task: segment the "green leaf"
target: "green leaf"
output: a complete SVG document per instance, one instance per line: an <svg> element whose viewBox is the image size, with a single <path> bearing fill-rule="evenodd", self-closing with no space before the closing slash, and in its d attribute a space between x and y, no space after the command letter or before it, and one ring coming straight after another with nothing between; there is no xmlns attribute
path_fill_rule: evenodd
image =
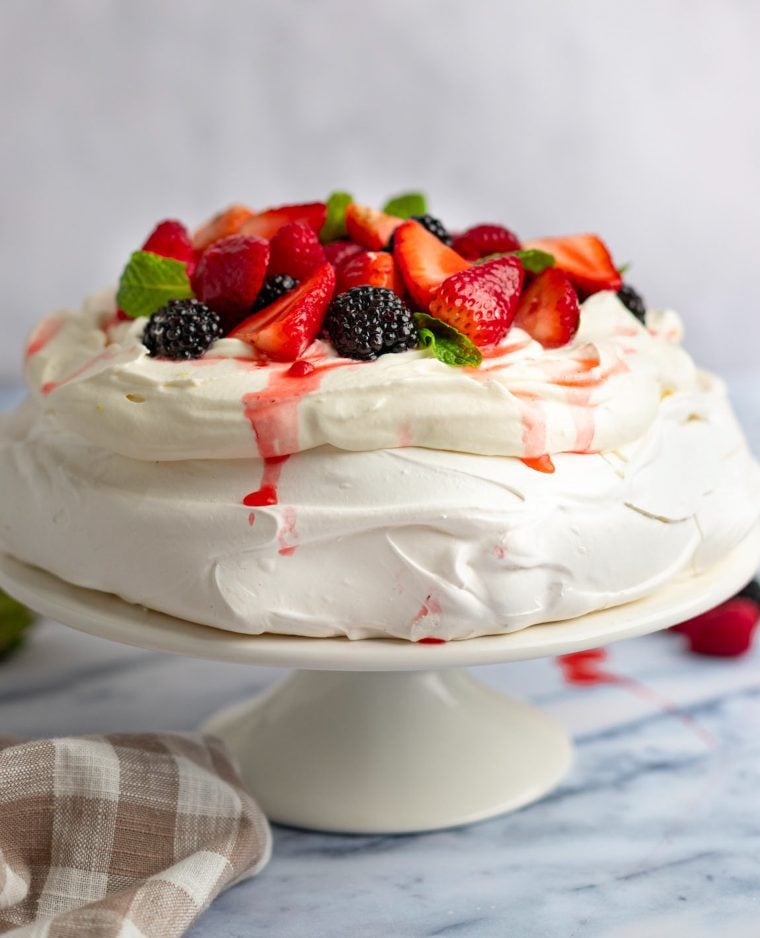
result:
<svg viewBox="0 0 760 938"><path fill-rule="evenodd" d="M617 269L619 274L623 276L629 271L632 265L632 262L626 262Z"/></svg>
<svg viewBox="0 0 760 938"><path fill-rule="evenodd" d="M482 354L472 341L453 327L436 318L424 313L414 313L414 320L418 330L420 344L423 348L428 349L441 361L445 364L458 367L465 366L478 367L482 360Z"/></svg>
<svg viewBox="0 0 760 938"><path fill-rule="evenodd" d="M495 253L479 259L473 263L477 265L502 257L514 256L520 259L525 270L534 274L539 274L548 268L554 266L555 262L555 258L552 254L536 249L529 249L503 253Z"/></svg>
<svg viewBox="0 0 760 938"><path fill-rule="evenodd" d="M127 315L133 318L149 316L172 299L184 299L192 297L193 293L188 276L185 263L174 259L162 257L147 251L136 251L132 255L122 275L117 294L117 304Z"/></svg>
<svg viewBox="0 0 760 938"><path fill-rule="evenodd" d="M414 215L423 215L427 213L427 205L425 196L421 193L407 193L394 197L387 201L382 210L386 214L405 219L411 218Z"/></svg>
<svg viewBox="0 0 760 938"><path fill-rule="evenodd" d="M346 212L347 208L354 200L352 195L343 191L336 191L331 193L326 202L327 210L326 218L319 235L321 243L325 243L345 237L347 233L345 223Z"/></svg>
<svg viewBox="0 0 760 938"><path fill-rule="evenodd" d="M0 658L11 652L21 644L26 630L36 618L34 614L24 606L0 590Z"/></svg>

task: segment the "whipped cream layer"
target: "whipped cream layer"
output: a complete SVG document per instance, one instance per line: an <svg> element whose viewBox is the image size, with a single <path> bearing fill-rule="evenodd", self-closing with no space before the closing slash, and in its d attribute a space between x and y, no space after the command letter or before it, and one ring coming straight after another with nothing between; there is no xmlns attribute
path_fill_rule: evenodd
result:
<svg viewBox="0 0 760 938"><path fill-rule="evenodd" d="M583 304L580 329L572 344L547 351L520 329L513 328L499 347L489 351L480 368L451 369L423 350L386 355L368 363L338 358L327 343L315 342L304 357L315 369L306 376L289 375L290 365L257 361L251 348L238 340L220 339L204 358L186 363L150 358L140 340L145 321L115 322L112 290L91 298L80 313L63 312L42 321L27 347L26 378L41 405L63 427L103 450L140 460L218 460L297 453L328 445L342 450L365 451L413 447L480 454L534 458L545 454L605 452L632 442L644 435L656 420L663 395L698 390L696 367L680 346L681 325L675 313L651 314L645 329L611 292L596 294Z"/></svg>
<svg viewBox="0 0 760 938"><path fill-rule="evenodd" d="M628 341L668 357L682 388L661 398L655 379L631 352L633 385L610 378L593 387L606 396L614 386L642 392L638 402L596 404L595 431L601 433L609 410L627 420L625 431L648 424L638 437L595 455L556 454L554 475L533 471L517 458L408 446L351 453L329 445L314 446L278 463L254 458L149 462L148 453L178 454L196 446L204 453L216 435L205 436L209 414L187 412L182 432L205 437L183 445L169 423L180 415L180 387L162 390L161 379L183 368L150 361L126 342L116 344L105 363L46 397L37 395L12 414L0 415L0 547L75 584L115 593L125 600L228 631L326 636L464 639L571 617L641 597L675 577L712 566L758 523L760 477L718 380L697 372L661 340L629 327L626 338L599 339L600 358L618 358ZM388 355L389 364L363 373L379 375L385 406L404 410L415 434L423 431L410 383L398 391L389 380L396 366L401 384L407 362L424 394L425 377L443 394L435 363L412 356ZM231 404L239 379L257 377L226 360L217 380L188 378L187 390L226 426L236 427ZM481 424L477 400L510 401L502 381L463 377L446 370L457 390L446 392L448 405L470 400L472 423ZM80 427L86 400L93 416L99 403L125 418L123 445L113 445L104 423ZM245 496L268 480L276 486L278 503L246 507ZM537 387L527 342L512 361L529 386ZM321 400L343 400L351 426L361 408L324 381ZM338 434L341 421L302 420L308 440L317 441L328 426ZM156 425L168 440L139 444L140 427ZM45 364L29 365L38 381L52 380L52 349ZM127 389L141 387L145 405L117 403ZM504 416L520 451L520 419ZM616 308L604 297L591 310ZM158 401L169 402L162 420Z"/></svg>

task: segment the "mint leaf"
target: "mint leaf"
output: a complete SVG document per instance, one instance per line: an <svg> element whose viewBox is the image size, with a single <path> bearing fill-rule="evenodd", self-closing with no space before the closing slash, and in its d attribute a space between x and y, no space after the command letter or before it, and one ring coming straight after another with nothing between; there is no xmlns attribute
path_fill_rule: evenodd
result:
<svg viewBox="0 0 760 938"><path fill-rule="evenodd" d="M192 297L193 293L188 276L185 263L174 259L162 257L147 251L136 251L132 255L122 274L116 298L118 306L129 316L133 318L149 316L172 299L183 299Z"/></svg>
<svg viewBox="0 0 760 938"><path fill-rule="evenodd" d="M617 270L621 277L625 275L630 269L633 263L629 261L620 266Z"/></svg>
<svg viewBox="0 0 760 938"><path fill-rule="evenodd" d="M345 223L346 209L354 200L351 194L341 191L335 191L329 195L326 203L327 209L326 219L319 234L320 242L325 243L345 237L347 233Z"/></svg>
<svg viewBox="0 0 760 938"><path fill-rule="evenodd" d="M522 263L525 270L531 273L538 274L542 273L547 268L554 266L555 262L555 258L552 254L536 249L529 249L503 253L495 253L479 259L474 262L477 265L499 258L513 256L518 258Z"/></svg>
<svg viewBox="0 0 760 938"><path fill-rule="evenodd" d="M520 259L525 270L538 275L548 268L554 266L555 262L554 256L550 253L536 249L514 251L511 255Z"/></svg>
<svg viewBox="0 0 760 938"><path fill-rule="evenodd" d="M427 205L425 196L421 193L407 193L394 197L387 201L382 210L385 213L400 218L407 219L414 215L424 215L427 211Z"/></svg>
<svg viewBox="0 0 760 938"><path fill-rule="evenodd" d="M0 590L0 658L9 653L21 644L25 632L35 619L35 615L24 606Z"/></svg>
<svg viewBox="0 0 760 938"><path fill-rule="evenodd" d="M445 364L456 367L467 366L478 367L482 360L482 354L472 341L453 327L436 318L424 313L414 313L414 320L417 327L420 344L423 348L428 349L441 361Z"/></svg>

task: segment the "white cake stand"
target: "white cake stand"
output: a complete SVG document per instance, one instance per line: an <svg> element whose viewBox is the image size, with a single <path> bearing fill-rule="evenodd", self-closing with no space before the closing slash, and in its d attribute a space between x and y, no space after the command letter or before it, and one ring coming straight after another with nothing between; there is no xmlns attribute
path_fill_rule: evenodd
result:
<svg viewBox="0 0 760 938"><path fill-rule="evenodd" d="M357 641L268 636L246 636L190 623L127 603L112 595L77 587L0 553L0 586L37 611L81 631L131 645L216 660L299 669L268 693L213 714L202 728L223 738L236 756L245 779L271 820L299 827L343 833L399 833L451 827L497 815L535 801L559 783L571 763L571 741L557 722L537 708L505 696L475 680L464 668L468 666L566 654L669 627L714 606L741 588L753 575L760 561L760 529L709 572L675 582L642 600L570 620L532 627L517 633L438 645L416 644L390 639Z"/></svg>

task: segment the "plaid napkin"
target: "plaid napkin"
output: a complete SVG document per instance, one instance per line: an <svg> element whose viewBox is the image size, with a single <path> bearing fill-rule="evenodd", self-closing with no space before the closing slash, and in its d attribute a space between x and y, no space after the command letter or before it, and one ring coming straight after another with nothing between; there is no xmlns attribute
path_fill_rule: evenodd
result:
<svg viewBox="0 0 760 938"><path fill-rule="evenodd" d="M0 740L0 933L20 938L170 938L181 935L224 888L261 870L270 857L271 837L267 821L250 795L245 790L221 742L211 737L173 734L116 735L30 741Z"/></svg>

